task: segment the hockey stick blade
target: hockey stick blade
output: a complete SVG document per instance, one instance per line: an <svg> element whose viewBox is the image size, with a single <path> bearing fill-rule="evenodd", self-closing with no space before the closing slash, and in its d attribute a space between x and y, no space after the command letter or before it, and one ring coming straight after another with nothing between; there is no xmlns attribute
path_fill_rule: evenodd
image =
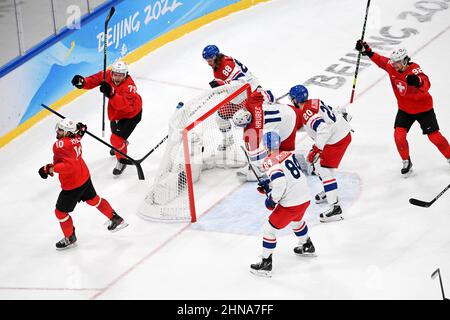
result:
<svg viewBox="0 0 450 320"><path fill-rule="evenodd" d="M440 273L440 269L438 268L432 273L431 278L431 279L435 279L438 274Z"/></svg>
<svg viewBox="0 0 450 320"><path fill-rule="evenodd" d="M112 7L111 8L105 22L105 25L107 25L109 21L115 12L115 8L114 6Z"/></svg>
<svg viewBox="0 0 450 320"><path fill-rule="evenodd" d="M427 202L413 198L410 198L409 201L412 205L414 205L427 208L430 207L431 203L429 202Z"/></svg>

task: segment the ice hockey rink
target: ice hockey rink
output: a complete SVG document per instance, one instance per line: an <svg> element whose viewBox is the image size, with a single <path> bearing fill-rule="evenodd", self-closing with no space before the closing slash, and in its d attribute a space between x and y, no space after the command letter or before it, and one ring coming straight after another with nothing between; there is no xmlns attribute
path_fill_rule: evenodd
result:
<svg viewBox="0 0 450 320"><path fill-rule="evenodd" d="M398 108L387 74L364 57L358 77L355 102L346 108L352 116L353 140L342 162L338 179L345 217L343 221L324 224L318 221L318 212L326 208L312 205L306 216L310 234L319 255L315 258L299 258L292 252L297 240L289 231L281 231L274 255L272 278L256 277L249 272L249 265L259 260L262 227L270 212L264 208L264 198L255 191L255 183L240 183L232 172L211 171L204 175L195 187L206 191L197 193L198 201L205 204L195 224L164 224L143 220L136 213L146 194L164 151L164 144L142 164L147 180L139 182L134 167L128 167L118 179L112 176L115 159L109 156L109 149L87 136L83 140L83 156L90 169L95 188L129 224L128 228L112 234L106 230L104 216L88 205L80 203L72 215L77 232L78 247L61 252L55 250L55 243L63 236L53 210L60 189L58 178L43 180L38 175L39 167L52 161L52 145L55 139L56 116L50 115L0 150L0 216L0 299L199 299L274 299L298 300L313 299L442 299L438 280L430 277L433 271L440 268L444 288L450 288L450 191L428 208L412 206L407 200L412 197L429 201L450 183L450 166L415 123L408 135L414 174L406 180L400 176L401 161L393 140L393 122ZM200 55L205 45L216 44L222 52L241 60L277 98L287 92L291 86L302 83L316 76L337 76L332 70L346 72L340 75L342 82L328 81L333 88L312 84L308 85L310 98L319 98L332 106L343 106L349 103L353 79L355 56L354 43L361 35L366 1L334 1L272 0L220 19L162 47L130 66L130 73L134 78L144 103L143 119L130 138L129 155L139 159L167 134L169 119L179 101L188 101L209 88L213 73ZM450 38L450 1L398 1L378 0L371 3L365 38L370 42L388 34L406 48L430 79L435 110L442 134L450 139L450 109L448 85ZM93 89L59 110L63 115L87 124L89 131L101 137L102 95ZM302 134L297 137L298 149L309 150L313 142ZM320 185L311 176L311 195L319 191ZM389 50L374 50L386 56Z"/></svg>

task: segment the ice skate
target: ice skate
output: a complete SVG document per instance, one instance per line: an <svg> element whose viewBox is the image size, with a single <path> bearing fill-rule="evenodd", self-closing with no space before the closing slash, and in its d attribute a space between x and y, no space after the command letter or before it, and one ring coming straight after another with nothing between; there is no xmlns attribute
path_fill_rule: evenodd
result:
<svg viewBox="0 0 450 320"><path fill-rule="evenodd" d="M308 237L307 241L301 245L298 246L294 248L294 253L299 256L312 257L318 256L317 255L315 252L315 248L310 238Z"/></svg>
<svg viewBox="0 0 450 320"><path fill-rule="evenodd" d="M72 235L68 237L65 237L58 242L56 244L56 249L59 250L63 250L72 248L77 246L76 242L77 240L75 233L75 229L74 227Z"/></svg>
<svg viewBox="0 0 450 320"><path fill-rule="evenodd" d="M116 212L113 211L113 215L112 219L106 222L107 228L108 230L112 232L116 232L128 226L128 223L125 222L123 218L119 216Z"/></svg>
<svg viewBox="0 0 450 320"><path fill-rule="evenodd" d="M270 254L268 258L264 258L259 262L255 264L251 264L250 269L251 267L250 272L253 274L260 276L267 277L271 277L272 275L271 270L272 272L272 254Z"/></svg>
<svg viewBox="0 0 450 320"><path fill-rule="evenodd" d="M116 175L121 175L123 171L124 171L127 165L124 162L123 164L120 160L118 161L117 162L115 168L114 167L112 174L118 176Z"/></svg>
<svg viewBox="0 0 450 320"><path fill-rule="evenodd" d="M342 211L341 207L337 204L333 204L333 206L327 211L320 214L320 221L323 222L330 222L343 220Z"/></svg>
<svg viewBox="0 0 450 320"><path fill-rule="evenodd" d="M318 204L324 203L327 202L327 197L325 191L323 191L319 192L319 193L315 195L315 203Z"/></svg>
<svg viewBox="0 0 450 320"><path fill-rule="evenodd" d="M409 157L407 160L403 160L403 166L401 170L401 173L404 178L405 178L409 177L412 173L412 163Z"/></svg>

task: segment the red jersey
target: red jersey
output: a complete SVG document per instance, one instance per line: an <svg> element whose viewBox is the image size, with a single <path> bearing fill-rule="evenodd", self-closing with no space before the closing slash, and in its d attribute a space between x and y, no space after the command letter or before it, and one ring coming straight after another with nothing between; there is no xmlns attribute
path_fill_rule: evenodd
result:
<svg viewBox="0 0 450 320"><path fill-rule="evenodd" d="M137 92L136 86L133 80L129 74L117 87L112 81L111 74L111 70L106 70L106 82L112 86L115 92L115 95L109 99L108 106L108 117L110 121L125 119L130 119L136 116L142 109L142 98ZM84 89L91 89L100 85L103 80L103 70L93 75L85 78L85 82Z"/></svg>
<svg viewBox="0 0 450 320"><path fill-rule="evenodd" d="M428 91L431 85L427 75L425 75L419 65L415 63L409 63L405 71L399 73L393 66L391 60L376 53L374 53L371 59L377 66L385 70L389 75L393 90L398 102L398 108L410 114L414 114L428 111L433 108L433 101L431 96ZM406 80L406 75L417 75L421 79L422 85L418 88L414 86L408 86Z"/></svg>
<svg viewBox="0 0 450 320"><path fill-rule="evenodd" d="M213 69L213 73L215 80L223 81L223 83L228 84L234 81L238 81L244 83L249 83L253 92L259 87L259 80L249 71L247 67L237 60L231 57L227 56L223 56L219 63L217 67Z"/></svg>
<svg viewBox="0 0 450 320"><path fill-rule="evenodd" d="M90 172L82 157L82 148L80 142L81 138L77 134L76 138L66 137L59 139L54 143L53 148L54 158L53 156L54 171L59 174L59 178L62 190L71 190L79 187L85 183L90 177Z"/></svg>

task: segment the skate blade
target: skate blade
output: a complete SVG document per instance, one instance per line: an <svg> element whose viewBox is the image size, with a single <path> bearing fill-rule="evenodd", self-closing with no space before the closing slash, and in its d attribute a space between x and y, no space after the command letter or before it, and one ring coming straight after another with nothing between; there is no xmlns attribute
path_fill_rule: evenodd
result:
<svg viewBox="0 0 450 320"><path fill-rule="evenodd" d="M77 243L76 242L74 243L69 245L63 248L56 248L57 251L62 251L77 247Z"/></svg>
<svg viewBox="0 0 450 320"><path fill-rule="evenodd" d="M301 253L301 254L293 252L297 255L296 256L309 258L313 257L317 257L317 254L315 253Z"/></svg>
<svg viewBox="0 0 450 320"><path fill-rule="evenodd" d="M315 203L318 204L327 203L327 199L322 199L324 200L315 200Z"/></svg>
<svg viewBox="0 0 450 320"><path fill-rule="evenodd" d="M402 174L402 176L405 180L406 179L414 175L413 169L409 169L411 170L407 173L406 174Z"/></svg>
<svg viewBox="0 0 450 320"><path fill-rule="evenodd" d="M110 230L110 232L114 233L123 229L127 227L128 225L128 223L127 223L124 221L113 230Z"/></svg>
<svg viewBox="0 0 450 320"><path fill-rule="evenodd" d="M320 217L320 222L324 223L329 222L331 222L340 221L344 219L343 217L339 215L340 216L335 216L327 218L324 218Z"/></svg>
<svg viewBox="0 0 450 320"><path fill-rule="evenodd" d="M271 271L266 271L250 269L250 272L255 275L257 276L271 278L272 276L272 275Z"/></svg>

